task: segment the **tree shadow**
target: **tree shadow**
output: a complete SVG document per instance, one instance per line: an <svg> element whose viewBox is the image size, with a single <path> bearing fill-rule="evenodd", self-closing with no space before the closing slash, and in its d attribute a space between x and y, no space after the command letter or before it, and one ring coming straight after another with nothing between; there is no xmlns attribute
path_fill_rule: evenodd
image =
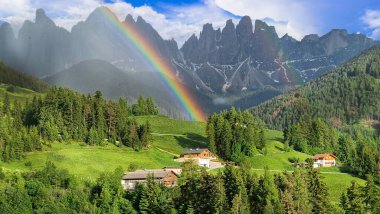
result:
<svg viewBox="0 0 380 214"><path fill-rule="evenodd" d="M285 151L284 148L276 145L275 148L279 150L280 151Z"/></svg>
<svg viewBox="0 0 380 214"><path fill-rule="evenodd" d="M377 135L380 135L380 123L378 124L373 125L373 127L376 131Z"/></svg>
<svg viewBox="0 0 380 214"><path fill-rule="evenodd" d="M176 136L174 137L177 141L180 146L184 148L203 148L207 147L207 138L198 134L192 133L186 133L185 136L187 137L180 136Z"/></svg>
<svg viewBox="0 0 380 214"><path fill-rule="evenodd" d="M207 144L207 138L201 135L194 133L187 133L185 134L187 138L193 140L193 141L197 141L204 144Z"/></svg>

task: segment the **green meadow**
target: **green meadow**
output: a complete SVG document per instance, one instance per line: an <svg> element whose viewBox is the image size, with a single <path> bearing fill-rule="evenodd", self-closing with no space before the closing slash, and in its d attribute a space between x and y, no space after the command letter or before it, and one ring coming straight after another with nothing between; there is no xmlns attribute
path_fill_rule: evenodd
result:
<svg viewBox="0 0 380 214"><path fill-rule="evenodd" d="M282 132L273 130L269 130L266 132L267 144L267 155L258 154L250 158L250 165L254 171L260 175L264 173L263 169L267 167L274 173L279 173L287 171L289 172L293 171L292 163L288 160L296 158L302 161L304 161L312 156L292 150L288 152L284 152L283 136ZM352 181L354 181L363 186L365 185L365 180L353 176L353 175L342 172L341 168L335 167L324 167L318 169L321 173L328 188L330 200L335 203L339 203L340 197L343 192L350 186Z"/></svg>
<svg viewBox="0 0 380 214"><path fill-rule="evenodd" d="M188 148L207 147L207 140L205 132L206 123L200 122L185 121L172 119L165 116L140 116L136 118L139 123L144 123L148 120L151 125L152 131L152 141L149 149L144 150L137 152L125 147L120 147L110 144L103 146L88 146L83 143L74 142L68 143L52 143L48 146L44 146L43 151L27 153L25 158L9 163L0 162L0 166L7 170L15 170L26 171L30 169L41 168L48 161L54 162L58 167L66 169L71 173L81 179L95 179L101 172L113 170L120 166L126 171L130 166L143 169L162 168L166 166L177 166L181 164L173 161L174 156L180 154ZM266 134L267 142L265 152L261 153L257 152L254 156L249 158L251 169L262 175L264 167L268 167L274 173L294 170L289 159L296 159L303 161L311 156L293 150L286 152L284 151L283 136L281 131L267 130ZM360 185L364 185L365 181L348 174L342 173L339 168L320 168L323 174L324 180L329 188L330 198L334 203L339 203L340 194L350 185L352 180L357 181ZM10 90L7 85L0 85L0 97L4 97L7 92L11 100L17 100L21 102L25 102L32 99L35 95L40 96L44 95L29 90L16 87Z"/></svg>
<svg viewBox="0 0 380 214"><path fill-rule="evenodd" d="M88 146L82 143L71 143L52 143L50 147L45 147L44 151L28 153L24 159L7 163L0 164L6 169L11 170L18 170L25 171L29 169L28 162L31 164L31 168L42 168L47 161L51 161L61 168L67 169L71 173L84 179L92 179L97 177L101 172L113 170L120 166L126 171L131 164L135 167L145 169L158 168L162 168L166 166L176 166L180 164L173 161L173 156L169 154L160 151L154 148L137 152L131 149L124 147L120 148L110 144L103 146Z"/></svg>

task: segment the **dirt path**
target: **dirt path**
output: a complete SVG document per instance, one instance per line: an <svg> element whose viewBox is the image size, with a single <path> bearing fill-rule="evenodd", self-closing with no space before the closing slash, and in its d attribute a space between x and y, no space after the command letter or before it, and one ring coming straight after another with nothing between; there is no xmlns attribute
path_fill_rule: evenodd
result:
<svg viewBox="0 0 380 214"><path fill-rule="evenodd" d="M179 157L179 155L168 151L160 148L159 147L155 147L155 146L153 147L161 151L172 155L176 157Z"/></svg>

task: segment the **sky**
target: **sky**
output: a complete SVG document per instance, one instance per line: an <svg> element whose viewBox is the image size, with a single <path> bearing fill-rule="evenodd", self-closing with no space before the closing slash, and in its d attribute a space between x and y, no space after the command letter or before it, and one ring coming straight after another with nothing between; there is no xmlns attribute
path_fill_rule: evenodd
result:
<svg viewBox="0 0 380 214"><path fill-rule="evenodd" d="M42 7L48 16L53 19L56 24L69 30L77 23L86 19L89 14L96 8L103 5L109 7L122 21L128 13L135 17L140 16L153 25L163 38L168 39L174 38L180 45L194 33L198 35L204 23L212 23L215 28L223 27L226 20L232 19L236 25L242 16L247 15L254 19L261 19L276 27L277 32L281 36L287 33L300 41L306 34L317 34L322 35L333 29L346 29L351 33L361 33L380 41L380 0L251 0L125 0L0 0L0 22L10 22L16 31L21 27L24 20L34 20L35 10Z"/></svg>

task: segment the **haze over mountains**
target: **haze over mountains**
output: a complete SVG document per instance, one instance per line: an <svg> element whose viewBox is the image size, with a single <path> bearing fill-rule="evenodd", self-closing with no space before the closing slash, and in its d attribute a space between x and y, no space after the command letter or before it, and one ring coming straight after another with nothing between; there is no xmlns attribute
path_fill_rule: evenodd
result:
<svg viewBox="0 0 380 214"><path fill-rule="evenodd" d="M259 20L255 21L254 25L249 17L244 16L236 26L230 19L223 29L214 29L211 24L205 24L199 36L192 35L180 49L175 40L164 40L154 28L140 16L135 20L129 14L123 22L133 26L153 44L154 48L159 51L160 58L172 64L176 69L176 76L188 89L193 91L206 111L210 112L234 105L238 107L247 108L324 74L374 45L374 41L361 34L349 34L344 30L334 30L323 36L309 35L299 42L288 35L279 38L274 28ZM37 10L35 22L26 21L20 30L17 37L9 24L2 24L0 28L0 60L17 69L40 78L45 78L50 83L75 89L85 92L91 92L95 89L105 91L108 98L116 98L120 96L136 98L139 92L147 96L154 96L164 111L172 116L181 117L182 110L177 106L164 104L174 102L173 97L164 89L164 85L154 79L151 74L152 70L143 57L123 34L110 23L98 7L84 22L77 23L70 32L55 25L42 9ZM106 82L103 77L108 77Z"/></svg>

